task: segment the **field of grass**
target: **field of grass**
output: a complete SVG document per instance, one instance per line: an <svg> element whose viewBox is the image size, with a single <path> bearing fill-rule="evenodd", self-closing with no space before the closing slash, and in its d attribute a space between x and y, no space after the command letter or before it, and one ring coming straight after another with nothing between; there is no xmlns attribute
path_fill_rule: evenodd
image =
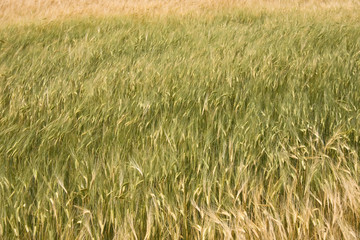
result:
<svg viewBox="0 0 360 240"><path fill-rule="evenodd" d="M0 239L335 239L360 239L360 8L355 5L310 8L294 7L281 8L280 0L277 7L218 7L219 11L204 7L178 12L182 14L113 14L95 17L88 15L55 18L50 21L24 14L0 25ZM15 8L10 1L2 6L4 20Z"/></svg>

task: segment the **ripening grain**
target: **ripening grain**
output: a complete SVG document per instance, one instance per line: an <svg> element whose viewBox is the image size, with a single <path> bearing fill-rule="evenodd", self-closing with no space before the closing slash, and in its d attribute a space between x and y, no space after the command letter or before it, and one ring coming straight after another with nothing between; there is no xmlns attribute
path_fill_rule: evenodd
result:
<svg viewBox="0 0 360 240"><path fill-rule="evenodd" d="M360 239L360 31L359 10L332 6L314 11L290 9L225 8L221 11L202 10L202 14L167 15L159 16L125 14L94 18L84 15L77 18L19 24L9 22L0 28L0 239L323 239Z"/></svg>

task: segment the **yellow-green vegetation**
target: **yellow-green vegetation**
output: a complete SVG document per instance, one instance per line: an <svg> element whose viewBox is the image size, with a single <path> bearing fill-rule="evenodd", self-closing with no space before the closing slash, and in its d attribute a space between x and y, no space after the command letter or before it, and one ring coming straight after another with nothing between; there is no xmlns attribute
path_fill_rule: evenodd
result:
<svg viewBox="0 0 360 240"><path fill-rule="evenodd" d="M360 8L320 8L316 10L276 9L255 10L235 8L198 14L146 16L133 14L94 18L86 17L49 21L34 21L30 24L6 23L0 29L0 239L322 239L359 239L360 233Z"/></svg>

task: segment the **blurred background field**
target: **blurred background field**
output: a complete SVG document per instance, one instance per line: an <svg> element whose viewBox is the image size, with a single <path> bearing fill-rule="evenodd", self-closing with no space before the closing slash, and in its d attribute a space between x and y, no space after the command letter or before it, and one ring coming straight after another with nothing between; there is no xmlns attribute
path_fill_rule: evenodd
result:
<svg viewBox="0 0 360 240"><path fill-rule="evenodd" d="M102 2L38 1L1 1L0 59L0 238L5 239L328 239L360 239L360 233L360 10L355 2L276 1L268 2L228 2L152 1L124 2L108 1L101 7Z"/></svg>
<svg viewBox="0 0 360 240"><path fill-rule="evenodd" d="M324 9L332 9L338 11L344 9L351 10L354 14L360 5L358 0L260 0L74 0L2 0L0 3L0 23L25 23L31 21L47 21L68 19L70 17L77 18L87 16L98 17L102 17L131 15L140 16L144 15L148 16L187 15L211 15L231 9L247 9L247 11L257 11L261 10L272 11L287 10L291 9L297 11L315 11L320 12Z"/></svg>

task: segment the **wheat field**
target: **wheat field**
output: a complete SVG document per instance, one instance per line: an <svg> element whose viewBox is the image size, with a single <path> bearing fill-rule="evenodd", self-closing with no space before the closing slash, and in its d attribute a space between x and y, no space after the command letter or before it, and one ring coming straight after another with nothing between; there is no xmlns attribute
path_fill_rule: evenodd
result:
<svg viewBox="0 0 360 240"><path fill-rule="evenodd" d="M351 10L354 14L359 7L360 3L355 0L252 0L74 0L2 0L0 3L0 26L5 23L23 23L35 21L50 21L62 19L85 17L102 17L132 15L160 16L177 15L211 15L231 9L245 9L248 11L257 11L261 10L272 11L277 10L314 11L320 11L324 9L331 9L339 11L341 9Z"/></svg>
<svg viewBox="0 0 360 240"><path fill-rule="evenodd" d="M360 239L360 7L356 1L178 1L140 0L136 1L2 0L0 7L0 239L282 239Z"/></svg>

